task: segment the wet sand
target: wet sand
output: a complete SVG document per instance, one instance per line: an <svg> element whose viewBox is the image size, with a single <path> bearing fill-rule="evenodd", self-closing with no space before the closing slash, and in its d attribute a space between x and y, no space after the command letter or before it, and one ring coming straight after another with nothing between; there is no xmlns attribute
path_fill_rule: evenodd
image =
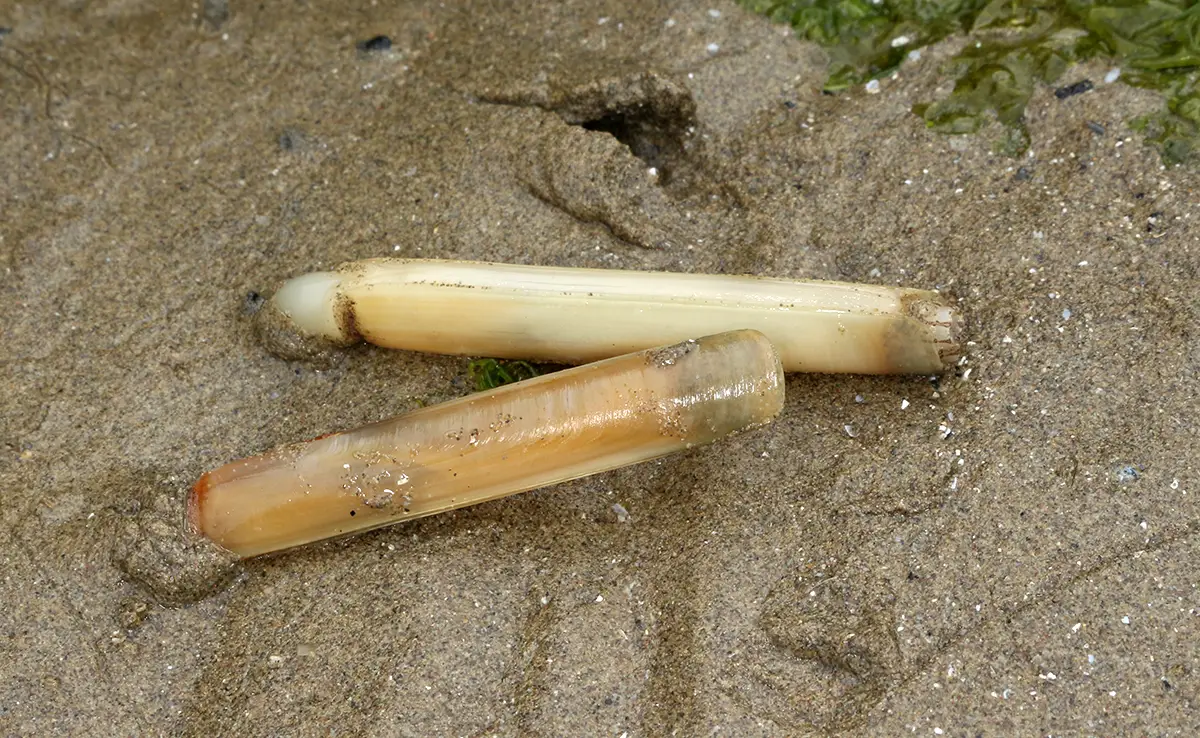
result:
<svg viewBox="0 0 1200 738"><path fill-rule="evenodd" d="M728 3L405 4L128 2L0 6L0 201L0 317L4 391L0 393L0 735L872 735L1195 734L1200 686L1198 422L1200 183L1194 168L1164 169L1126 121L1161 104L1157 95L1102 81L1106 66L1073 68L1063 80L1093 79L1095 90L1062 100L1040 88L1027 111L1033 149L1018 161L989 151L1000 130L954 139L928 132L908 108L951 89L941 66L962 39L930 47L872 94L821 95L822 52ZM466 360L358 347L318 364L279 360L263 349L250 329L256 298L296 274L379 255L848 280L946 290L966 314L966 361L942 378L789 375L785 411L775 425L667 459L237 566L173 538L185 488L204 471L245 455L467 394ZM359 50L358 42L387 34L391 49Z"/></svg>

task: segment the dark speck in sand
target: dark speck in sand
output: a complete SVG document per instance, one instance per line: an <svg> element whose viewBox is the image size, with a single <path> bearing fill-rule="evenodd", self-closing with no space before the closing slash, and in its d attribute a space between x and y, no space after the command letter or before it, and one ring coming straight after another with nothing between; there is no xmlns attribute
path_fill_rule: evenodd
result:
<svg viewBox="0 0 1200 738"><path fill-rule="evenodd" d="M257 313L264 303L265 299L261 294L256 291L250 291L245 297L243 311L247 315Z"/></svg>
<svg viewBox="0 0 1200 738"><path fill-rule="evenodd" d="M392 41L388 36L382 35L378 35L369 39L362 41L357 44L357 48L363 52L382 52L390 50L392 46Z"/></svg>
<svg viewBox="0 0 1200 738"><path fill-rule="evenodd" d="M1097 135L1101 135L1101 136L1106 134L1106 128L1102 124L1092 121L1088 121L1086 125L1090 131Z"/></svg>
<svg viewBox="0 0 1200 738"><path fill-rule="evenodd" d="M1020 167L1014 175L1014 179L1018 181L1026 181L1032 177L1032 171L1026 167Z"/></svg>
<svg viewBox="0 0 1200 738"><path fill-rule="evenodd" d="M1085 79L1073 84L1057 88L1054 93L1057 98L1061 100L1092 90L1094 86L1090 79Z"/></svg>
<svg viewBox="0 0 1200 738"><path fill-rule="evenodd" d="M302 148L306 142L306 137L303 131L295 128L286 128L280 134L278 138L278 144L281 150L286 151L295 151Z"/></svg>
<svg viewBox="0 0 1200 738"><path fill-rule="evenodd" d="M219 28L228 20L230 13L229 0L203 0L202 17L211 27L215 29Z"/></svg>

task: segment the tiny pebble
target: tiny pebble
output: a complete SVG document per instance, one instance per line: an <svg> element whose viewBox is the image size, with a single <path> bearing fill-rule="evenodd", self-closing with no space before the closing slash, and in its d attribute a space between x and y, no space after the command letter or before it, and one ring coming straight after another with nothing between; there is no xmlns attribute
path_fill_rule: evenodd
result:
<svg viewBox="0 0 1200 738"><path fill-rule="evenodd" d="M1109 84L1113 83L1119 79L1121 72L1120 68L1114 68L1107 72L1104 78L1104 82Z"/></svg>
<svg viewBox="0 0 1200 738"><path fill-rule="evenodd" d="M866 83L865 88L866 92L870 94L877 94L880 90L880 84L878 80L873 79Z"/></svg>
<svg viewBox="0 0 1200 738"><path fill-rule="evenodd" d="M910 404L908 400L907 399L903 399L901 405L901 409L904 410L908 408Z"/></svg>
<svg viewBox="0 0 1200 738"><path fill-rule="evenodd" d="M1132 466L1127 465L1118 469L1115 475L1116 480L1120 483L1127 483L1135 481L1141 476L1137 469Z"/></svg>
<svg viewBox="0 0 1200 738"><path fill-rule="evenodd" d="M706 46L706 50L711 54L716 54L720 48L718 44L714 42L715 43L710 43Z"/></svg>
<svg viewBox="0 0 1200 738"><path fill-rule="evenodd" d="M1124 616L1120 619L1122 623L1127 625L1130 624L1130 620L1129 616Z"/></svg>

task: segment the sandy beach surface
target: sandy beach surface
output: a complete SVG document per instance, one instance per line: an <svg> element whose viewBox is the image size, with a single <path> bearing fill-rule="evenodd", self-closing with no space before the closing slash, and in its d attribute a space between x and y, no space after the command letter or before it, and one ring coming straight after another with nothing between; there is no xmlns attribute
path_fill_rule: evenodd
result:
<svg viewBox="0 0 1200 738"><path fill-rule="evenodd" d="M1072 68L1064 81L1093 80L1096 89L1063 100L1041 87L1026 112L1033 147L1017 160L991 151L1000 128L956 138L929 132L910 106L950 92L943 64L964 42L951 37L906 63L878 89L823 96L824 52L728 2L283 2L110 0L0 3L0 208L0 736L401 736L1196 735L1200 730L1200 340L1200 180L1194 167L1165 168L1127 122L1162 105L1156 94L1104 81L1106 64ZM321 364L282 361L263 350L251 329L251 313L284 278L353 259L385 255L654 270L742 273L939 288L955 298L967 321L965 361L941 378L789 375L785 411L774 425L663 460L297 551L234 565L182 536L182 495L202 472L244 455L468 394L466 359L357 347Z"/></svg>

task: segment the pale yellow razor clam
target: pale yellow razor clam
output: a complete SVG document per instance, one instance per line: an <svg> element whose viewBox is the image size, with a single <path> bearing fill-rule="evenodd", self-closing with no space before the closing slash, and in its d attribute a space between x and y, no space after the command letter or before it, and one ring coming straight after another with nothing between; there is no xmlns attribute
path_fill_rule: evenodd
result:
<svg viewBox="0 0 1200 738"><path fill-rule="evenodd" d="M621 356L483 392L355 429L292 445L226 465L204 475L189 492L188 515L192 529L244 558L425 516L649 460L770 422L782 409L784 394L782 367L773 345L759 331L739 330Z"/></svg>
<svg viewBox="0 0 1200 738"><path fill-rule="evenodd" d="M936 374L952 366L959 357L959 317L956 308L936 292L906 288L759 277L530 266L460 261L380 258L348 263L333 271L306 274L284 283L259 314L260 333L271 349L288 356L332 346L347 346L362 340L384 347L436 353L580 364L703 335L738 329L755 329L765 334L777 348L785 371L878 374Z"/></svg>

